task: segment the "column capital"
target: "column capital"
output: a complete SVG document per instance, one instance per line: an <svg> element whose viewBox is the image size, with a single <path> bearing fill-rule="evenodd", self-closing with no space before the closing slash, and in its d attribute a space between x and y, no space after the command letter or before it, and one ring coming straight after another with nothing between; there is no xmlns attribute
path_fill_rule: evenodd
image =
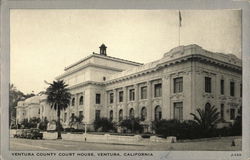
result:
<svg viewBox="0 0 250 160"><path fill-rule="evenodd" d="M152 85L152 81L147 81L147 83L146 81L147 85Z"/></svg>

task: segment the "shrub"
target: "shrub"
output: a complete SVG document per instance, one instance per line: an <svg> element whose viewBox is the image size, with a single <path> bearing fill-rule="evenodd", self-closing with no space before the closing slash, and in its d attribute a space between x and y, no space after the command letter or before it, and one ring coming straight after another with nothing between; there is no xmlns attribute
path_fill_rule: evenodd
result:
<svg viewBox="0 0 250 160"><path fill-rule="evenodd" d="M78 132L84 132L84 129L80 129L70 128L65 128L64 131L67 132L73 132L71 133L75 132L73 133Z"/></svg>
<svg viewBox="0 0 250 160"><path fill-rule="evenodd" d="M131 130L132 133L139 132L141 133L143 130L143 128L141 124L140 123L139 119L137 118L134 118L130 119L126 119L120 122L120 126L125 128L129 130Z"/></svg>
<svg viewBox="0 0 250 160"><path fill-rule="evenodd" d="M65 128L64 131L67 132L72 132L76 129L72 128Z"/></svg>
<svg viewBox="0 0 250 160"><path fill-rule="evenodd" d="M188 139L201 138L202 136L201 130L200 130L195 122L190 120L181 122L178 120L164 120L164 119L162 120L153 122L153 129L155 130L156 134L162 135L165 138L169 136L176 136L178 140L179 139Z"/></svg>
<svg viewBox="0 0 250 160"><path fill-rule="evenodd" d="M230 136L234 136L241 135L241 121L240 117L235 119L236 120L234 124L230 127L218 128L211 128L205 129L201 127L195 121L191 120L181 122L177 120L162 120L153 122L153 129L155 130L156 134L159 134L159 136L163 136L165 138L169 136L176 136L178 140L179 139L188 139L207 138L213 137Z"/></svg>
<svg viewBox="0 0 250 160"><path fill-rule="evenodd" d="M214 128L219 121L220 119L219 120L219 115L220 113L218 112L216 107L214 106L212 107L211 105L207 105L206 104L205 109L199 109L201 108L196 109L196 110L198 114L199 115L197 115L193 113L190 114L193 116L194 120L194 122L196 122L199 127L203 130L209 130Z"/></svg>
<svg viewBox="0 0 250 160"><path fill-rule="evenodd" d="M82 121L84 117L82 116L84 115L80 115L78 116L72 115L70 118L69 124L70 128L80 129L79 126L84 124L83 123Z"/></svg>
<svg viewBox="0 0 250 160"><path fill-rule="evenodd" d="M95 131L99 130L103 132L107 132L111 130L114 130L115 129L114 125L109 119L105 118L101 118L94 121L94 127Z"/></svg>
<svg viewBox="0 0 250 160"><path fill-rule="evenodd" d="M241 136L242 134L242 119L241 115L240 115L236 117L235 121L231 127L231 135L234 136Z"/></svg>
<svg viewBox="0 0 250 160"><path fill-rule="evenodd" d="M37 127L40 122L40 118L32 117L34 118L31 118L28 122L28 119L23 119L23 122L22 120L20 124L22 129L24 129L37 128Z"/></svg>
<svg viewBox="0 0 250 160"><path fill-rule="evenodd" d="M45 131L47 130L48 121L46 117L45 117L43 121L39 123L39 129Z"/></svg>
<svg viewBox="0 0 250 160"><path fill-rule="evenodd" d="M150 138L151 134L142 134L141 137L144 138Z"/></svg>

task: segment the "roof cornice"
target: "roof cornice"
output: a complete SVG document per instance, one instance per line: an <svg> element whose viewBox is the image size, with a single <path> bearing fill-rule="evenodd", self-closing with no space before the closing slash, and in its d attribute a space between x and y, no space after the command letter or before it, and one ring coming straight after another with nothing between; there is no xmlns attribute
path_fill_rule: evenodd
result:
<svg viewBox="0 0 250 160"><path fill-rule="evenodd" d="M193 55L189 55L185 56L175 59L163 62L156 65L155 67L145 70L131 74L122 76L114 79L111 79L105 82L105 84L110 84L121 81L144 75L149 73L154 72L165 67L173 66L174 65L185 62L190 61L198 61L204 63L209 63L224 68L240 73L242 71L242 67L218 60L219 59L215 59L199 54L195 54Z"/></svg>
<svg viewBox="0 0 250 160"><path fill-rule="evenodd" d="M75 70L70 71L66 72L63 74L56 77L55 79L60 79L72 74L81 70L88 67L94 67L98 68L107 69L120 72L123 71L123 70L112 67L105 66L92 63L89 63L87 64L75 69Z"/></svg>
<svg viewBox="0 0 250 160"><path fill-rule="evenodd" d="M88 81L84 82L74 85L66 87L69 89L73 89L79 87L81 87L89 85L97 85L102 86L105 84L102 82Z"/></svg>
<svg viewBox="0 0 250 160"><path fill-rule="evenodd" d="M93 57L96 57L104 59L112 60L118 62L124 63L137 66L142 65L144 64L132 61L127 60L114 57L101 55L96 53L92 53L94 54L88 56L84 58L79 61L78 60L75 64L74 62L73 64L66 67L65 68L64 70L66 71L71 68L78 65L79 64Z"/></svg>

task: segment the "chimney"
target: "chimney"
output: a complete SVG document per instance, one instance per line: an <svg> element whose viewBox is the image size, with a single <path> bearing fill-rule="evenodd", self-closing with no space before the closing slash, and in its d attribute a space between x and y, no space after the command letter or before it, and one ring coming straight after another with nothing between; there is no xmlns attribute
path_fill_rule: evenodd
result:
<svg viewBox="0 0 250 160"><path fill-rule="evenodd" d="M99 47L100 49L100 55L102 55L107 56L106 52L106 48L108 48L103 44Z"/></svg>

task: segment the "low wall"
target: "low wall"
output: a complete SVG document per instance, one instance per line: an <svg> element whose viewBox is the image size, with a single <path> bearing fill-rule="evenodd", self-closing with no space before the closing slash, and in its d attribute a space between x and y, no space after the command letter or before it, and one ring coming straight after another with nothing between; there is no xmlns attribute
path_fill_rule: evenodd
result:
<svg viewBox="0 0 250 160"><path fill-rule="evenodd" d="M163 142L172 143L176 143L177 141L176 137L172 136L168 137L165 139L166 138L162 138L155 136L151 136L150 139L151 142Z"/></svg>
<svg viewBox="0 0 250 160"><path fill-rule="evenodd" d="M51 139L49 140L53 139L57 139L57 132L43 132L43 139Z"/></svg>
<svg viewBox="0 0 250 160"><path fill-rule="evenodd" d="M122 136L106 134L102 135L88 134L80 134L64 133L62 134L62 138L63 140L80 141L92 142L103 143L114 143L131 144L135 144L141 141L142 139L143 138L139 135L131 136ZM43 134L43 138L46 139L57 139L57 133L44 132Z"/></svg>

